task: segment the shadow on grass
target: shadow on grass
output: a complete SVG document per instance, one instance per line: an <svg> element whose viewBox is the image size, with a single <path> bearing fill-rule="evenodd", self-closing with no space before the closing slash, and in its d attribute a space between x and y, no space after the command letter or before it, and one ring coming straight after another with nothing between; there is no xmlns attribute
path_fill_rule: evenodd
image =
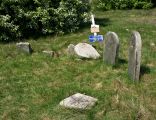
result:
<svg viewBox="0 0 156 120"><path fill-rule="evenodd" d="M109 19L110 18L95 18L95 22L96 24L104 27L105 26L111 25L109 24L111 23Z"/></svg>
<svg viewBox="0 0 156 120"><path fill-rule="evenodd" d="M141 65L140 70L140 78L145 74L149 74L151 71L149 67L145 65Z"/></svg>
<svg viewBox="0 0 156 120"><path fill-rule="evenodd" d="M102 27L110 25L110 19L108 18L95 18L95 24L100 25L100 28L102 25ZM81 32L85 29L88 28L90 31L91 24L93 23L89 22L85 24L83 24L81 25L79 30L76 31L77 34L77 32Z"/></svg>
<svg viewBox="0 0 156 120"><path fill-rule="evenodd" d="M118 63L121 64L127 64L129 62L125 60L126 59L119 58Z"/></svg>
<svg viewBox="0 0 156 120"><path fill-rule="evenodd" d="M113 68L119 68L120 66L124 64L128 64L128 61L122 58L119 58L117 62L117 64L113 65Z"/></svg>

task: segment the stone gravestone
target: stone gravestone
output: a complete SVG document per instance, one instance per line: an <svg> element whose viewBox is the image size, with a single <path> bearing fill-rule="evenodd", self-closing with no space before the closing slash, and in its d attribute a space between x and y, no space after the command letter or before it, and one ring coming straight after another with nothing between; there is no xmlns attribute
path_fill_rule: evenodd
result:
<svg viewBox="0 0 156 120"><path fill-rule="evenodd" d="M21 43L17 43L16 46L18 50L26 53L31 54L33 52L33 48L32 50L30 43L26 42L19 42Z"/></svg>
<svg viewBox="0 0 156 120"><path fill-rule="evenodd" d="M134 31L133 31L131 36L129 48L129 56L128 69L128 73L130 77L134 80L139 80L140 72L141 55L141 50L142 44L141 37L139 33L140 32Z"/></svg>
<svg viewBox="0 0 156 120"><path fill-rule="evenodd" d="M104 56L104 60L106 63L114 65L116 62L118 58L119 46L119 39L116 33L112 32L108 32L105 37L105 45Z"/></svg>
<svg viewBox="0 0 156 120"><path fill-rule="evenodd" d="M60 102L60 106L66 107L67 108L80 109L84 110L87 109L91 109L91 107L95 105L95 104L98 100L97 99L90 96L85 95L83 94L77 93L73 95L67 98L66 98Z"/></svg>

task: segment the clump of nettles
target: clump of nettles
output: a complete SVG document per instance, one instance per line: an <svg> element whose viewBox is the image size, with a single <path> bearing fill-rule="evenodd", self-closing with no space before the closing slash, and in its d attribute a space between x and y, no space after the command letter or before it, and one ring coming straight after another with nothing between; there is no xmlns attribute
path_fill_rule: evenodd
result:
<svg viewBox="0 0 156 120"><path fill-rule="evenodd" d="M33 35L44 35L60 33L64 33L73 32L77 30L82 25L89 21L89 17L90 7L89 0L2 0L4 1L0 1L0 41L12 41L17 40L21 38L29 37Z"/></svg>

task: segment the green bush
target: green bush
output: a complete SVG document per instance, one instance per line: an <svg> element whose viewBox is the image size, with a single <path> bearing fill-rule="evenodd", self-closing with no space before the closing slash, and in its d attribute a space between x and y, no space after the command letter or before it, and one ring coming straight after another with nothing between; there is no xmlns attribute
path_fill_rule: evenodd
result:
<svg viewBox="0 0 156 120"><path fill-rule="evenodd" d="M140 9L148 9L152 7L153 6L153 2L152 4L151 0L98 0L98 6L96 6L100 9L106 10L115 9L133 9L131 8Z"/></svg>
<svg viewBox="0 0 156 120"><path fill-rule="evenodd" d="M156 4L156 0L152 0L153 5L155 8Z"/></svg>
<svg viewBox="0 0 156 120"><path fill-rule="evenodd" d="M0 40L9 41L7 40L15 39L21 37L21 33L19 31L19 26L18 25L14 25L12 21L10 20L11 16L7 15L3 16L5 15L0 15Z"/></svg>
<svg viewBox="0 0 156 120"><path fill-rule="evenodd" d="M76 30L83 24L87 22L88 22L88 13L90 10L89 0L37 0L0 0L0 41L13 41L22 38L29 37L33 35L37 35L42 34L46 35L48 34L63 33L72 32Z"/></svg>

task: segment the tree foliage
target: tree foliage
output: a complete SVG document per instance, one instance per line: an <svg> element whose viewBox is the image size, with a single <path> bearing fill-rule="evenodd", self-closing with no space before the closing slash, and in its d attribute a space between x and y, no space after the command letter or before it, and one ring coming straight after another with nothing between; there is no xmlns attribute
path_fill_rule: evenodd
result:
<svg viewBox="0 0 156 120"><path fill-rule="evenodd" d="M43 34L48 35L46 34L63 33L72 32L78 29L80 25L88 21L88 13L90 10L90 8L88 0L0 0L0 41L13 41L24 37L28 37L35 34Z"/></svg>
<svg viewBox="0 0 156 120"><path fill-rule="evenodd" d="M131 8L140 9L148 9L152 7L153 5L152 1L150 0L98 0L98 8L105 10L116 9L133 9Z"/></svg>

